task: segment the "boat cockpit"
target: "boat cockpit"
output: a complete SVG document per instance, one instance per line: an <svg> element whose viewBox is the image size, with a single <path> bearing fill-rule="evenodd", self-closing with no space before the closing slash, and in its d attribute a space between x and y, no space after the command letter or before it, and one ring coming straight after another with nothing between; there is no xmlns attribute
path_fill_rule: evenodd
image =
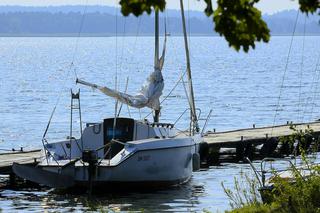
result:
<svg viewBox="0 0 320 213"><path fill-rule="evenodd" d="M150 123L146 120L140 121L129 118L107 118L101 123L87 123L86 127L83 131L82 135L79 139L69 138L68 140L55 143L46 144L45 146L50 156L54 157L57 160L64 160L76 158L81 156L84 150L97 150L98 158L111 159L123 149L125 143L132 141L137 141L152 138L171 138L176 136L177 134L172 124L162 123ZM113 140L119 141L114 144ZM111 151L109 153L109 147Z"/></svg>

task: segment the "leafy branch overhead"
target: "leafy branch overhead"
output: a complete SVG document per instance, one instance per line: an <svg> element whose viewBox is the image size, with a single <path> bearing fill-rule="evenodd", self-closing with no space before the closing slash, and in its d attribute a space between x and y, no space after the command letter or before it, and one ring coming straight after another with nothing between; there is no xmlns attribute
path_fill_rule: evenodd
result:
<svg viewBox="0 0 320 213"><path fill-rule="evenodd" d="M135 14L133 15L137 16L141 15L143 12L147 12L147 14L150 14L152 10L152 8L156 8L163 12L164 8L165 10L166 0L120 0L121 10L121 11L124 16L128 16L130 14Z"/></svg>
<svg viewBox="0 0 320 213"><path fill-rule="evenodd" d="M225 37L229 44L231 46L238 50L242 47L245 52L249 51L250 45L253 49L255 46L255 41L261 41L268 42L270 37L270 32L268 28L266 23L262 20L261 13L258 9L254 7L254 4L258 2L258 0L217 0L218 5L217 9L213 12L213 18L215 25L215 31L219 33L220 35Z"/></svg>
<svg viewBox="0 0 320 213"><path fill-rule="evenodd" d="M254 5L260 1L258 0L217 0L217 8L213 10L212 0L196 0L199 1L204 1L206 5L205 14L209 17L211 17L215 25L215 31L225 38L231 47L235 48L238 52L241 48L246 52L251 48L255 48L255 42L258 41L268 42L270 38L270 31L267 25L263 20L260 12ZM133 14L138 16L144 13L150 14L154 8L164 11L166 4L166 0L120 0L121 10L122 14L126 16ZM299 0L300 10L305 13L315 13L320 7L320 0Z"/></svg>
<svg viewBox="0 0 320 213"><path fill-rule="evenodd" d="M299 0L300 8L301 11L307 13L307 14L309 13L313 13L317 11L320 7L320 0Z"/></svg>

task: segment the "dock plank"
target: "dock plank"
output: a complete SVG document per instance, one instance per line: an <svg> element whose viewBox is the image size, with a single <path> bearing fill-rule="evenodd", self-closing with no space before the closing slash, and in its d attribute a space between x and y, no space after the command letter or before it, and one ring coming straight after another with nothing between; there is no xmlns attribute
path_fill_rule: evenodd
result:
<svg viewBox="0 0 320 213"><path fill-rule="evenodd" d="M281 125L282 126L256 128L243 129L231 131L219 132L207 132L204 138L205 142L212 148L235 148L240 150L241 146L246 143L256 145L268 142L267 138L271 138L273 137L277 138L283 136L288 136L294 132L290 129L290 125ZM41 150L33 150L31 151L3 153L0 153L0 174L10 174L12 171L12 166L14 162L22 164L29 164L33 163L35 159L39 159L41 156ZM298 124L294 124L297 129L305 129L308 125L315 133L320 134L320 121L315 122ZM237 154L242 153L242 151ZM240 144L240 148L238 147Z"/></svg>
<svg viewBox="0 0 320 213"><path fill-rule="evenodd" d="M12 165L14 162L22 164L29 164L34 162L34 159L37 159L41 157L41 150L30 150L32 151L16 152L4 153L0 153L0 174L10 174Z"/></svg>
<svg viewBox="0 0 320 213"><path fill-rule="evenodd" d="M237 143L241 141L241 137L243 141L264 139L267 137L276 137L287 136L293 133L294 132L290 129L290 125L283 125L279 126L271 127L256 128L244 129L232 131L222 132L208 132L205 136L205 142L206 142L210 145L211 144L228 143ZM295 124L297 129L304 129L308 126L316 132L320 132L320 122L312 122L314 123L309 123Z"/></svg>

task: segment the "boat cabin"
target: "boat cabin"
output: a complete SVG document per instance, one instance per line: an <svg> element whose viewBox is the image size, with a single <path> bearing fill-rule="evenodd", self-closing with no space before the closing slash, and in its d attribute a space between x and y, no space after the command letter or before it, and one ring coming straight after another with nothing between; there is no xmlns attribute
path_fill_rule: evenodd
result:
<svg viewBox="0 0 320 213"><path fill-rule="evenodd" d="M120 152L124 147L123 143L131 141L138 142L136 141L152 138L167 138L176 136L176 132L173 128L173 124L161 123L150 123L146 120L144 121L140 121L129 118L117 118L116 121L112 118L107 118L101 123L87 123L82 135L79 139L72 138L68 140L55 143L50 143L45 146L47 150L51 153L56 160L67 159L81 157L83 150L98 150L98 158L103 158L110 159ZM114 139L122 143L120 143L112 142L112 141ZM107 146L111 141L112 145ZM111 151L108 151L111 146Z"/></svg>

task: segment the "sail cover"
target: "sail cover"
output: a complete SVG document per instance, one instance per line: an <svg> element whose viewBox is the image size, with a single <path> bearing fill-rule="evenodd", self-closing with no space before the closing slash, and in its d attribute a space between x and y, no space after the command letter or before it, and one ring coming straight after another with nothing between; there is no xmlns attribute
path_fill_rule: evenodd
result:
<svg viewBox="0 0 320 213"><path fill-rule="evenodd" d="M108 96L112 97L123 103L136 108L140 108L147 107L151 108L155 110L159 110L160 108L160 104L159 99L162 94L162 93L164 86L164 82L161 70L156 68L150 75L145 82L139 92L135 95L131 95L111 89L107 87L98 87L99 90Z"/></svg>
<svg viewBox="0 0 320 213"><path fill-rule="evenodd" d="M94 84L86 82L82 80L77 79L77 83L83 84L99 90L108 96L112 97L123 103L133 107L138 108L148 107L155 110L160 110L160 103L159 99L162 93L164 86L164 82L161 70L162 70L164 62L166 43L167 38L165 37L162 55L157 61L155 65L154 70L147 79L140 90L134 95L127 94L110 88L105 86L101 86Z"/></svg>

